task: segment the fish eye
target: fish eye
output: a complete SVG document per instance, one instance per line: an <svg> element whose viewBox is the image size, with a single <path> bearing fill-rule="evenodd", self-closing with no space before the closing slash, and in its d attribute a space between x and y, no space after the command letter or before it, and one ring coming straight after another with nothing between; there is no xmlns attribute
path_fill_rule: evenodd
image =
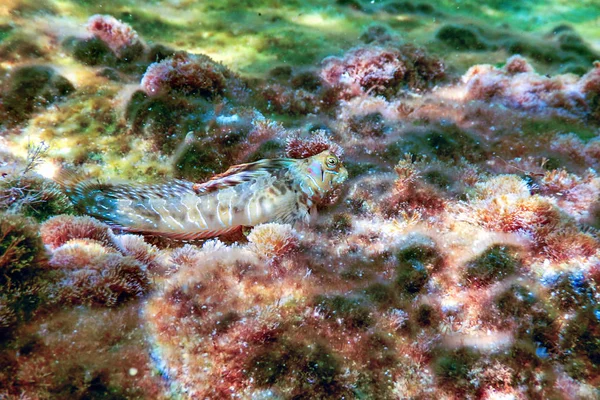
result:
<svg viewBox="0 0 600 400"><path fill-rule="evenodd" d="M327 167L330 168L335 168L337 165L338 161L336 157L331 155L327 157L325 162Z"/></svg>

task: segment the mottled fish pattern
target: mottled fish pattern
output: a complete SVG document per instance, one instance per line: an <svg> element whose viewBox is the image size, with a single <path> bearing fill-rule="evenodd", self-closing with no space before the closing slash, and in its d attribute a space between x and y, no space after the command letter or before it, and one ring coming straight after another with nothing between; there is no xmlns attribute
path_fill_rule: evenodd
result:
<svg viewBox="0 0 600 400"><path fill-rule="evenodd" d="M163 184L147 185L114 184L85 181L70 186L63 183L77 210L105 221L126 231L165 236L177 239L200 239L222 235L243 227L269 222L290 223L308 221L311 208L340 186L347 179L347 171L337 157L329 150L305 159L292 159L286 158L261 160L253 163L237 165L206 182L200 184L179 180Z"/></svg>

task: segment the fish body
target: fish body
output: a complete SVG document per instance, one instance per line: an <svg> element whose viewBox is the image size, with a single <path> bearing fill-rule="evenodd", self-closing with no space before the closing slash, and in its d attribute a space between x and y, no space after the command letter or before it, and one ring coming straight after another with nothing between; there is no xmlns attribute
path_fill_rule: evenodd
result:
<svg viewBox="0 0 600 400"><path fill-rule="evenodd" d="M261 160L253 163L237 165L208 181L201 184L180 180L154 185L135 185L92 182L80 182L66 189L77 210L105 221L126 231L165 236L178 239L199 239L223 235L245 226L254 226L262 223L275 222L293 224L300 221L308 221L311 208L322 201L341 185L347 179L347 171L337 157L329 150L305 159L292 159L286 158Z"/></svg>

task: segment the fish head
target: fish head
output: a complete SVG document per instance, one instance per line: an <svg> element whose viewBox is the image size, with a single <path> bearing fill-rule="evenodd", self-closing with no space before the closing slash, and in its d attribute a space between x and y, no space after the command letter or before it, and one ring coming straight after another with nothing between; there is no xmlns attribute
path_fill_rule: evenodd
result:
<svg viewBox="0 0 600 400"><path fill-rule="evenodd" d="M315 199L321 199L337 189L348 177L348 172L339 158L332 152L327 150L303 160L303 181L313 190Z"/></svg>

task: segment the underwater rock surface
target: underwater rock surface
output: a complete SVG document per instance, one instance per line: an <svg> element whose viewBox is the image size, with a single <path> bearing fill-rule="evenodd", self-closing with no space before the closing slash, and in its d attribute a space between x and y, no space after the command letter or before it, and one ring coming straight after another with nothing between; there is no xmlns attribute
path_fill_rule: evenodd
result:
<svg viewBox="0 0 600 400"><path fill-rule="evenodd" d="M410 1L271 1L119 0L110 2L9 0L0 3L0 398L15 399L389 399L422 398L459 399L600 398L600 351L600 7L596 2ZM350 177L312 209L310 224L265 223L225 237L186 242L131 234L79 213L59 184L66 177L143 185L181 179L200 184L232 166L269 158L306 158L327 150L341 159Z"/></svg>

